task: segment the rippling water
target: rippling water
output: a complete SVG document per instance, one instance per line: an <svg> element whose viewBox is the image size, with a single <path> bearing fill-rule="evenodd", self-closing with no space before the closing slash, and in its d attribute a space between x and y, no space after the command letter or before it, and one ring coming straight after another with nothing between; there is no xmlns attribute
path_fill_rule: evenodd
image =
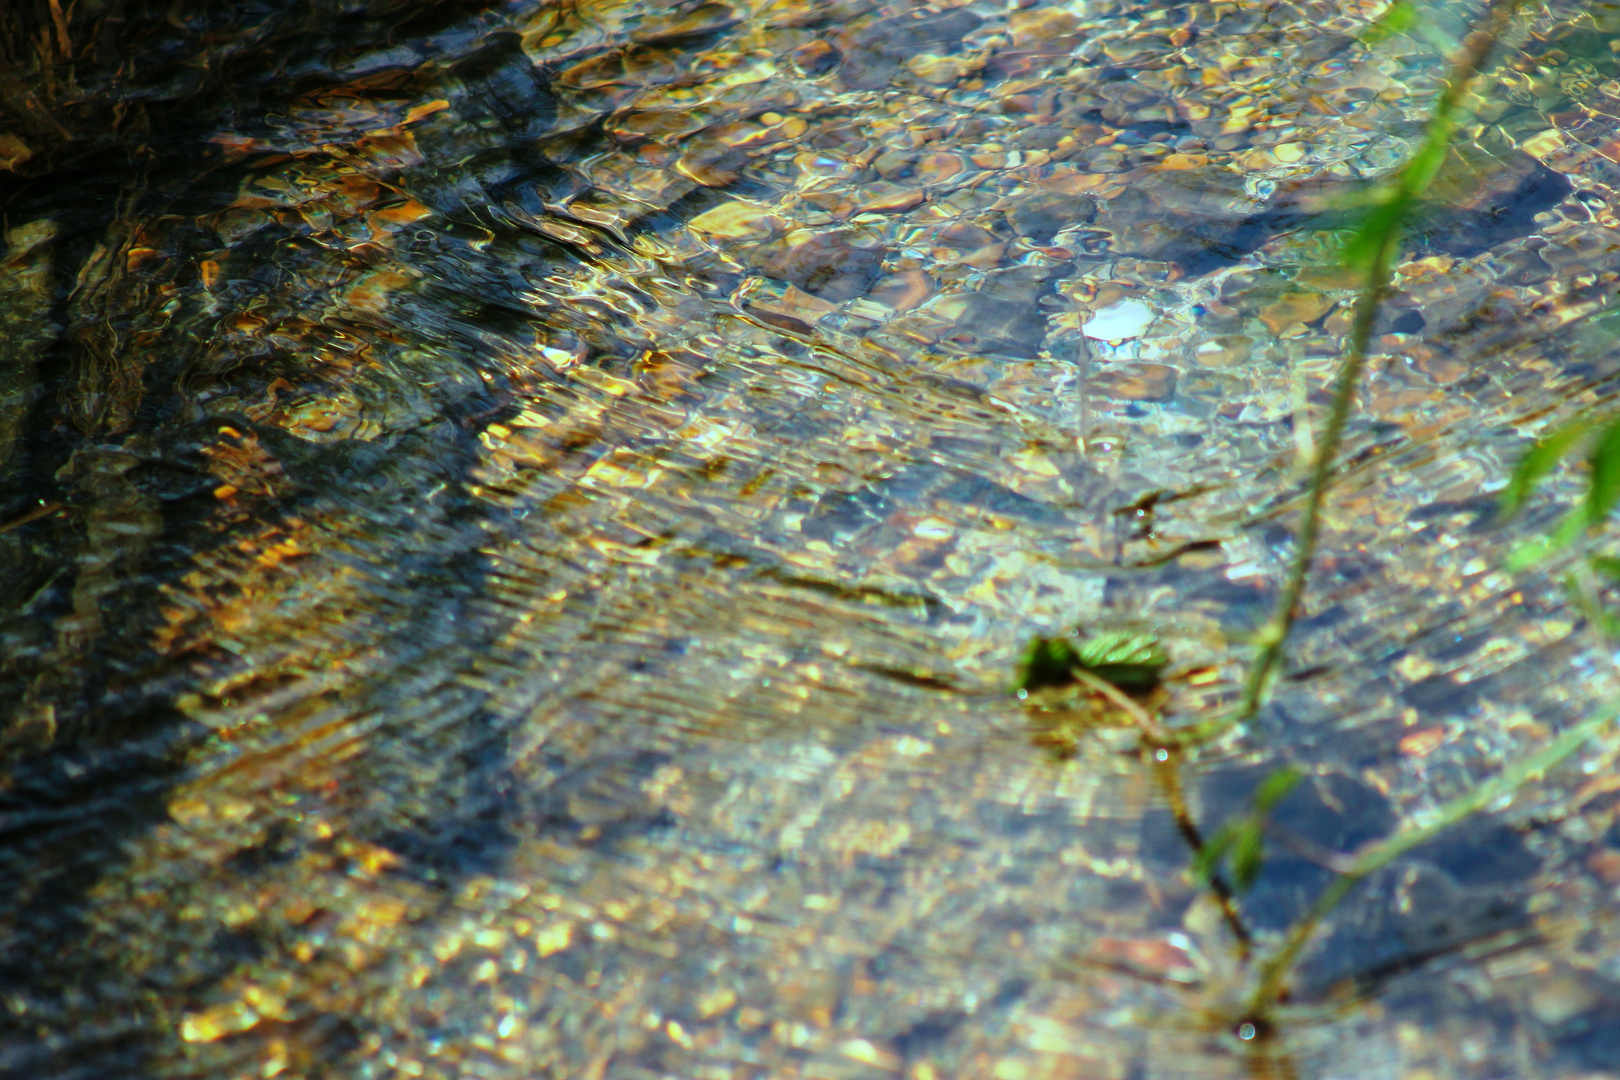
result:
<svg viewBox="0 0 1620 1080"><path fill-rule="evenodd" d="M1160 4L978 0L79 3L0 12L0 840L0 1074L33 1077L1039 1078L1600 1076L1620 1071L1619 851L1612 740L1366 883L1330 921L1271 1040L1235 1036L1236 945L1197 885L1154 772L1108 730L1052 736L1006 692L1021 644L1078 625L1154 626L1172 653L1171 716L1192 720L1234 696L1253 629L1272 603L1355 284L1332 265L1346 194L1414 148L1468 8L1434 9L1424 31L1365 45L1376 2ZM1480 782L1614 691L1609 657L1551 572L1511 577L1502 557L1557 514L1580 480L1562 476L1518 525L1494 528L1494 493L1531 436L1614 393L1620 21L1608 8L1558 2L1527 15L1408 246L1383 318L1289 674L1262 719L1188 768L1192 811L1209 828L1244 810L1259 779L1284 762L1308 774L1278 812L1287 833L1241 911L1262 942L1282 932L1327 882L1319 849L1351 850Z"/></svg>

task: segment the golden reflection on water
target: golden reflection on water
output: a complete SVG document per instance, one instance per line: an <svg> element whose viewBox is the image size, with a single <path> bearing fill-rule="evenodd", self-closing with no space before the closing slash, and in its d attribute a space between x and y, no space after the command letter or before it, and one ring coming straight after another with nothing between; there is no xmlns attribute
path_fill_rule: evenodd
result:
<svg viewBox="0 0 1620 1080"><path fill-rule="evenodd" d="M1346 328L1352 284L1327 266L1334 198L1403 157L1426 113L1438 60L1422 41L1357 42L1375 6L732 2L659 7L642 3L510 4L344 56L347 67L208 128L209 170L185 195L133 175L110 222L69 245L36 197L7 235L2 343L13 359L60 337L50 488L8 521L6 781L13 822L53 841L13 847L23 889L3 912L7 931L63 975L11 993L7 1054L168 1076L1204 1077L1566 1075L1613 1067L1612 786L1571 771L1526 794L1506 830L1484 825L1369 882L1336 919L1277 1031L1241 1038L1233 926L1196 886L1153 770L1099 724L1037 725L1004 691L1029 635L1121 620L1158 627L1175 662L1170 714L1196 718L1228 699L1286 553L1300 449ZM1572 7L1536 14L1513 94L1485 105L1439 210L1413 234L1330 514L1291 681L1256 730L1194 763L1186 802L1207 827L1242 808L1257 775L1285 760L1309 775L1286 827L1344 850L1490 774L1606 691L1555 582L1498 569L1524 531L1477 528L1524 437L1606 392L1612 352L1602 318L1617 275L1610 234L1612 28ZM1322 882L1308 859L1278 856L1241 912L1271 942ZM140 810L96 840L98 803L82 792L40 809L87 770ZM14 409L0 417L5 474L46 482L10 450L33 431Z"/></svg>

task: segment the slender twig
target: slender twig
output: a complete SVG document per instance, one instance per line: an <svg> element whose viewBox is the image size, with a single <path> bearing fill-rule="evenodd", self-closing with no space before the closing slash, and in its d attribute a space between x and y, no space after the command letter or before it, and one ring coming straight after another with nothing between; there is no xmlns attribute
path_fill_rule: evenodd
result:
<svg viewBox="0 0 1620 1080"><path fill-rule="evenodd" d="M1187 805L1180 774L1181 756L1179 751L1162 749L1149 751L1144 747L1144 756L1154 767L1178 830L1184 841L1198 857L1205 851L1205 840ZM1252 949L1252 936L1240 917L1232 887L1213 866L1208 876L1208 886L1224 921L1236 941L1238 960L1247 963Z"/></svg>
<svg viewBox="0 0 1620 1080"><path fill-rule="evenodd" d="M1141 750L1143 757L1154 769L1180 835L1199 860L1204 854L1206 842L1187 805L1181 775L1183 753L1176 735L1165 729L1154 714L1115 685L1083 668L1076 667L1071 672L1079 682L1103 696L1130 716L1142 734ZM1252 948L1252 936L1242 920L1237 908L1235 894L1230 885L1213 867L1206 881L1223 919L1236 941L1240 960L1247 962Z"/></svg>
<svg viewBox="0 0 1620 1080"><path fill-rule="evenodd" d="M1147 737L1147 742L1155 746L1169 746L1174 740L1149 710L1107 680L1096 675L1082 667L1071 668L1072 676L1084 685L1103 696L1130 716Z"/></svg>
<svg viewBox="0 0 1620 1080"><path fill-rule="evenodd" d="M1556 737L1550 744L1505 768L1501 773L1439 807L1427 820L1411 824L1384 839L1368 845L1355 854L1350 865L1320 895L1308 913L1292 926L1282 945L1259 965L1257 982L1248 1001L1249 1016L1265 1016L1275 1004L1298 957L1324 919L1360 881L1459 822L1501 800L1508 799L1523 786L1565 760L1620 714L1620 704L1610 704Z"/></svg>
<svg viewBox="0 0 1620 1080"><path fill-rule="evenodd" d="M1258 636L1259 650L1247 676L1242 699L1227 723L1241 723L1253 718L1263 705L1285 655L1285 649L1312 568L1321 527L1321 513L1345 427L1353 407L1379 307L1390 281L1404 223L1433 180L1448 153L1466 92L1480 72L1521 0L1498 0L1487 8L1479 26L1467 39L1431 117L1424 142L1387 185L1366 222L1361 239L1368 273L1356 302L1346 350L1335 383L1332 405L1312 462L1305 508L1297 534L1294 557L1274 612Z"/></svg>
<svg viewBox="0 0 1620 1080"><path fill-rule="evenodd" d="M1076 680L1104 697L1131 717L1141 733L1141 751L1143 758L1154 770L1179 833L1199 861L1204 855L1206 842L1187 805L1181 775L1183 752L1177 734L1166 730L1153 713L1118 687L1084 668L1071 669ZM1233 888L1214 867L1207 876L1207 885L1223 919L1236 941L1239 960L1247 962L1252 952L1252 936L1240 917Z"/></svg>
<svg viewBox="0 0 1620 1080"><path fill-rule="evenodd" d="M1310 574L1321 530L1321 513L1346 424L1352 410L1380 305L1390 284L1403 226L1448 155L1465 95L1480 73L1522 0L1497 0L1489 4L1454 62L1423 141L1382 192L1358 238L1356 253L1366 265L1366 278L1357 298L1344 358L1336 379L1331 410L1312 464L1305 508L1297 536L1294 558L1275 610L1259 637L1259 650L1249 673L1240 704L1226 723L1242 723L1258 714L1278 673ZM1247 1016L1262 1020L1274 1009L1299 958L1324 920L1360 881L1455 824L1514 793L1527 782L1567 758L1620 712L1612 705L1566 731L1541 750L1518 761L1471 791L1448 802L1426 820L1413 824L1353 855L1304 916L1292 925L1282 944L1258 966L1255 984L1247 1002Z"/></svg>
<svg viewBox="0 0 1620 1080"><path fill-rule="evenodd" d="M1205 849L1205 840L1187 805L1181 778L1182 752L1173 733L1166 730L1152 712L1109 681L1081 667L1074 667L1071 673L1077 681L1104 697L1131 717L1142 734L1141 753L1154 769L1180 835L1197 857L1201 857ZM1247 961L1252 947L1252 936L1238 914L1234 892L1217 870L1212 869L1208 877L1208 885L1224 920L1237 943L1240 959Z"/></svg>
<svg viewBox="0 0 1620 1080"><path fill-rule="evenodd" d="M49 0L49 7L57 37L57 45L63 60L70 60L72 56L72 46L69 34L67 18L62 9L59 0Z"/></svg>
<svg viewBox="0 0 1620 1080"><path fill-rule="evenodd" d="M50 515L61 509L63 504L59 502L51 502L51 503L39 505L4 523L0 523L0 535L39 519Z"/></svg>

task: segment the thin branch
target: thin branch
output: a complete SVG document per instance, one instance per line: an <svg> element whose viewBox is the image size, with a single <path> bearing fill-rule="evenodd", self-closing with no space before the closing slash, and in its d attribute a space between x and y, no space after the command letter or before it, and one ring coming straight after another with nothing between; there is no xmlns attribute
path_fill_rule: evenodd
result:
<svg viewBox="0 0 1620 1080"><path fill-rule="evenodd" d="M1144 755L1156 770L1178 831L1195 856L1201 856L1207 845L1188 808L1181 782L1179 751L1162 749L1149 751L1144 746ZM1253 940L1237 909L1235 896L1229 884L1213 866L1208 877L1208 885L1224 921L1236 941L1239 961L1246 962L1250 959Z"/></svg>
<svg viewBox="0 0 1620 1080"><path fill-rule="evenodd" d="M1322 921L1361 880L1468 817L1514 795L1522 787L1565 760L1607 724L1620 717L1620 703L1612 703L1558 736L1548 745L1505 768L1500 774L1442 805L1427 821L1410 825L1356 853L1350 866L1320 895L1310 911L1291 928L1283 944L1259 966L1259 978L1248 1004L1250 1015L1263 1016L1274 1006L1296 961Z"/></svg>
<svg viewBox="0 0 1620 1080"><path fill-rule="evenodd" d="M61 8L60 0L49 0L49 7L56 34L57 45L63 60L72 60L72 48L68 25L68 19Z"/></svg>
<svg viewBox="0 0 1620 1080"><path fill-rule="evenodd" d="M1148 741L1156 746L1170 745L1174 740L1148 710L1109 681L1082 667L1073 667L1070 673L1075 679L1103 696L1127 713L1137 725L1148 737Z"/></svg>
<svg viewBox="0 0 1620 1080"><path fill-rule="evenodd" d="M1402 167L1371 214L1363 236L1367 269L1366 281L1357 299L1346 351L1335 382L1332 406L1313 460L1303 518L1298 529L1294 558L1273 614L1259 635L1259 650L1247 678L1241 702L1227 723L1241 723L1253 718L1263 706L1283 660L1286 647L1313 564L1321 528L1321 513L1346 424L1352 411L1378 310L1390 281L1403 227L1418 200L1432 183L1450 147L1465 96L1522 0L1500 0L1488 7L1477 29L1468 37L1432 115L1424 142Z"/></svg>
<svg viewBox="0 0 1620 1080"><path fill-rule="evenodd" d="M0 535L39 519L53 514L62 509L62 502L51 502L37 506L4 523L0 523Z"/></svg>

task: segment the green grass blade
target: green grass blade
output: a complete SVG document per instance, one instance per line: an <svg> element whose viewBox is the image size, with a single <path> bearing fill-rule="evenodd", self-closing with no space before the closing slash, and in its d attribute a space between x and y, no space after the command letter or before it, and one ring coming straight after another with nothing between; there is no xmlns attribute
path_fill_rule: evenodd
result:
<svg viewBox="0 0 1620 1080"><path fill-rule="evenodd" d="M1521 572L1550 555L1570 545L1582 532L1587 522L1583 510L1576 510L1569 513L1552 532L1522 545L1512 551L1504 561L1505 568L1511 572Z"/></svg>
<svg viewBox="0 0 1620 1080"><path fill-rule="evenodd" d="M1195 878L1206 886L1214 877L1220 863L1236 839L1236 828L1229 822L1221 826L1194 855L1191 869Z"/></svg>
<svg viewBox="0 0 1620 1080"><path fill-rule="evenodd" d="M1605 428L1598 438L1590 457L1591 473L1586 504L1586 522L1596 526L1604 522L1620 499L1620 421Z"/></svg>
<svg viewBox="0 0 1620 1080"><path fill-rule="evenodd" d="M1276 804L1290 792L1303 779L1302 774L1290 767L1286 766L1273 772L1262 782L1255 796L1255 810L1257 815L1263 816L1269 814Z"/></svg>
<svg viewBox="0 0 1620 1080"><path fill-rule="evenodd" d="M1518 462L1499 500L1499 515L1504 521L1517 513L1537 483L1590 432L1590 424L1572 423L1561 428L1537 442Z"/></svg>
<svg viewBox="0 0 1620 1080"><path fill-rule="evenodd" d="M1232 882L1238 891L1247 892L1257 880L1263 867L1263 839L1262 830L1258 822L1250 821L1237 829L1231 855Z"/></svg>
<svg viewBox="0 0 1620 1080"><path fill-rule="evenodd" d="M1418 21L1418 12L1416 6L1407 0L1398 0L1361 33L1360 38L1366 46L1373 46L1412 29Z"/></svg>
<svg viewBox="0 0 1620 1080"><path fill-rule="evenodd" d="M1610 556L1594 555L1589 559L1589 563L1596 572L1614 581L1620 581L1620 559Z"/></svg>
<svg viewBox="0 0 1620 1080"><path fill-rule="evenodd" d="M1343 266L1364 273L1370 272L1377 255L1391 235L1398 232L1409 211L1412 198L1396 192L1384 192L1370 196L1373 204L1340 250L1340 260Z"/></svg>

